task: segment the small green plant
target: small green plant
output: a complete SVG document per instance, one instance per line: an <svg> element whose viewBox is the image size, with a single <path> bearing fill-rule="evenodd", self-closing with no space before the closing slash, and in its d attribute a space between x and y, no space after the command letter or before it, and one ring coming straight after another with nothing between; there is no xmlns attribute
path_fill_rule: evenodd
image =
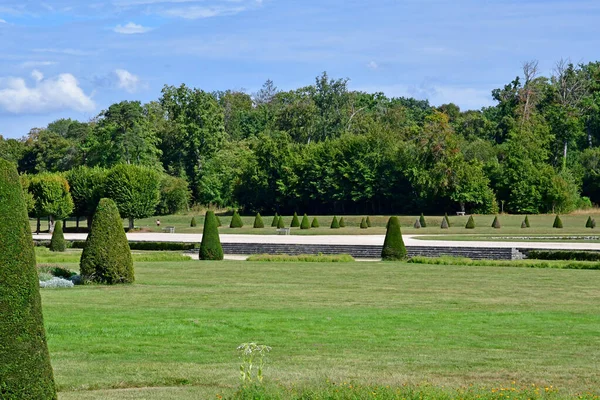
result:
<svg viewBox="0 0 600 400"><path fill-rule="evenodd" d="M253 343L244 343L238 346L237 350L240 355L241 362L240 367L240 380L243 385L249 384L255 381L259 383L263 383L263 369L267 353L271 351L271 347L265 345L261 345L251 342ZM254 371L256 366L256 373Z"/></svg>
<svg viewBox="0 0 600 400"><path fill-rule="evenodd" d="M371 221L369 215L368 217L367 215L366 220L367 227L371 227L372 225L371 226Z"/></svg>
<svg viewBox="0 0 600 400"><path fill-rule="evenodd" d="M295 228L300 227L300 222L298 218L298 216L296 212L295 211L290 225L290 227L291 227Z"/></svg>
<svg viewBox="0 0 600 400"><path fill-rule="evenodd" d="M275 213L275 214L272 221L271 226L272 227L277 227L279 221L279 217L277 213Z"/></svg>
<svg viewBox="0 0 600 400"><path fill-rule="evenodd" d="M494 221L493 219L492 227L496 229L500 229L501 227L501 225L498 216L495 216Z"/></svg>
<svg viewBox="0 0 600 400"><path fill-rule="evenodd" d="M446 221L448 227L450 227L451 226L449 218L447 214L448 213L445 213L444 218Z"/></svg>
<svg viewBox="0 0 600 400"><path fill-rule="evenodd" d="M334 216L332 220L330 228L333 229L339 229L340 227L340 225L336 216Z"/></svg>
<svg viewBox="0 0 600 400"><path fill-rule="evenodd" d="M346 227L346 226L345 222L344 217L341 217L339 221L339 227L342 228Z"/></svg>
<svg viewBox="0 0 600 400"><path fill-rule="evenodd" d="M527 214L524 220L524 222L526 226L526 228L530 228L530 224Z"/></svg>
<svg viewBox="0 0 600 400"><path fill-rule="evenodd" d="M264 228L264 223L260 214L261 213L257 213L255 217L253 228L260 229L260 228Z"/></svg>
<svg viewBox="0 0 600 400"><path fill-rule="evenodd" d="M449 225L448 221L446 217L445 216L442 220L441 227L439 228L444 229L449 229Z"/></svg>
<svg viewBox="0 0 600 400"><path fill-rule="evenodd" d="M366 218L362 218L360 225L360 228L363 229L367 229L368 227L368 225L365 219Z"/></svg>
<svg viewBox="0 0 600 400"><path fill-rule="evenodd" d="M585 227L587 228L591 228L592 223L592 219L590 215L587 220L586 225Z"/></svg>
<svg viewBox="0 0 600 400"><path fill-rule="evenodd" d="M279 216L277 226L278 230L279 229L285 228L285 226L284 222L283 217Z"/></svg>
<svg viewBox="0 0 600 400"><path fill-rule="evenodd" d="M190 227L195 227L197 226L197 222L195 217L196 216L192 217L190 224Z"/></svg>
<svg viewBox="0 0 600 400"><path fill-rule="evenodd" d="M426 228L427 226L427 224L423 213L422 212L419 218L419 221L420 227Z"/></svg>
<svg viewBox="0 0 600 400"><path fill-rule="evenodd" d="M233 215L230 224L230 228L241 228L243 227L243 223L241 218L237 210L236 210Z"/></svg>
<svg viewBox="0 0 600 400"><path fill-rule="evenodd" d="M471 215L469 218L465 227L467 229L475 229L475 224L473 216Z"/></svg>
<svg viewBox="0 0 600 400"><path fill-rule="evenodd" d="M315 216L312 221L311 226L313 228L319 228L320 226L317 218Z"/></svg>
<svg viewBox="0 0 600 400"><path fill-rule="evenodd" d="M306 213L304 215L301 222L300 228L304 230L309 229L310 229L311 226L310 225L309 220Z"/></svg>
<svg viewBox="0 0 600 400"><path fill-rule="evenodd" d="M61 221L56 221L50 244L49 249L54 252L65 252L66 247L66 243L64 237Z"/></svg>
<svg viewBox="0 0 600 400"><path fill-rule="evenodd" d="M561 220L559 215L556 215L553 225L553 228L561 229L563 228L563 224Z"/></svg>

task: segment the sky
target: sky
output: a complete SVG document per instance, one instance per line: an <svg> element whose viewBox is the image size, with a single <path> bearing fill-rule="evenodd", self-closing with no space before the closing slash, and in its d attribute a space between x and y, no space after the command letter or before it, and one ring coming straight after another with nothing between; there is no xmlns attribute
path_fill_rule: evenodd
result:
<svg viewBox="0 0 600 400"><path fill-rule="evenodd" d="M291 90L314 83L316 77L326 70L332 78L348 78L350 89L429 100L435 106L453 101L463 109L477 109L494 104L490 92L508 83L520 74L523 62L538 59L541 72L548 77L559 59L569 59L575 63L597 61L600 42L600 2L595 0L216 0L46 0L0 0L0 135L18 138L61 117L88 121L112 104L124 100L157 101L164 85L186 85L208 91L232 89L255 93L268 78L281 90Z"/></svg>

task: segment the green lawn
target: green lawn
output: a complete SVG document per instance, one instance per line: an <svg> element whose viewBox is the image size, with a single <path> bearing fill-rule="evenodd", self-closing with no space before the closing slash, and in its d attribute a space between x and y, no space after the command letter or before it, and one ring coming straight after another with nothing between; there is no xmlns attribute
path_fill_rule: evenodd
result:
<svg viewBox="0 0 600 400"><path fill-rule="evenodd" d="M50 351L61 399L198 399L230 394L238 387L238 359L234 348L242 342L255 341L273 346L265 373L267 382L321 384L327 380L392 385L428 382L439 387L512 385L552 385L565 394L600 388L599 364L600 346L600 273L593 271L419 265L400 263L307 263L209 262L204 261L136 263L136 285L111 287L91 286L59 290L41 290Z"/></svg>

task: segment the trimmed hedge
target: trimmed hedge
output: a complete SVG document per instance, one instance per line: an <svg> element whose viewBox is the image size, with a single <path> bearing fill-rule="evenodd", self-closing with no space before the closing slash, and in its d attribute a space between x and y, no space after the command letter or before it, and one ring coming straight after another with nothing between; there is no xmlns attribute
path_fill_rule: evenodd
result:
<svg viewBox="0 0 600 400"><path fill-rule="evenodd" d="M143 242L129 242L130 249L133 250L160 251L183 251L192 250L198 247L195 243L171 242L161 242L145 241ZM75 241L70 242L71 248L76 248L83 249L85 246L85 241Z"/></svg>
<svg viewBox="0 0 600 400"><path fill-rule="evenodd" d="M135 280L131 252L123 226L122 220L115 202L111 199L103 198L98 204L80 261L80 271L83 281L107 284L131 283Z"/></svg>
<svg viewBox="0 0 600 400"><path fill-rule="evenodd" d="M492 227L496 229L500 229L501 227L501 225L498 216L495 216L494 221L493 219Z"/></svg>
<svg viewBox="0 0 600 400"><path fill-rule="evenodd" d="M261 213L257 213L254 221L253 228L260 229L260 228L264 228L264 223L260 214Z"/></svg>
<svg viewBox="0 0 600 400"><path fill-rule="evenodd" d="M311 226L313 228L319 228L320 226L317 218L315 216L312 221Z"/></svg>
<svg viewBox="0 0 600 400"><path fill-rule="evenodd" d="M235 210L230 223L230 228L241 228L243 227L243 223L241 218L237 210ZM218 228L218 224L214 224L217 226Z"/></svg>
<svg viewBox="0 0 600 400"><path fill-rule="evenodd" d="M367 229L368 227L368 225L364 217L361 220L360 224L360 228L363 229Z"/></svg>
<svg viewBox="0 0 600 400"><path fill-rule="evenodd" d="M294 212L293 217L291 222L290 227L294 228L296 227L300 227L300 222L298 216L296 212Z"/></svg>
<svg viewBox="0 0 600 400"><path fill-rule="evenodd" d="M53 374L48 351L43 320L36 261L31 233L24 196L19 177L15 166L4 159L0 159L0 235L0 399L57 399Z"/></svg>
<svg viewBox="0 0 600 400"><path fill-rule="evenodd" d="M339 227L342 228L346 227L346 226L345 222L344 217L341 217L339 221Z"/></svg>
<svg viewBox="0 0 600 400"><path fill-rule="evenodd" d="M56 221L53 234L52 235L49 247L50 251L57 252L64 252L66 248L66 245L64 237L62 225L61 221Z"/></svg>
<svg viewBox="0 0 600 400"><path fill-rule="evenodd" d="M553 225L553 228L562 229L563 227L563 225L559 215L556 215Z"/></svg>
<svg viewBox="0 0 600 400"><path fill-rule="evenodd" d="M271 226L272 227L277 227L279 221L279 217L277 213L275 213L275 214L272 221Z"/></svg>
<svg viewBox="0 0 600 400"><path fill-rule="evenodd" d="M407 258L407 252L403 240L399 221L397 217L393 216L388 221L387 226L388 226L382 251L382 261L390 261L403 260Z"/></svg>
<svg viewBox="0 0 600 400"><path fill-rule="evenodd" d="M587 228L591 228L592 223L592 219L591 216L588 216L588 217L585 227Z"/></svg>
<svg viewBox="0 0 600 400"><path fill-rule="evenodd" d="M423 213L422 212L419 218L419 221L420 227L426 228L427 226L427 224Z"/></svg>
<svg viewBox="0 0 600 400"><path fill-rule="evenodd" d="M284 218L280 216L278 219L278 221L277 228L280 229L285 228L285 224L283 219Z"/></svg>
<svg viewBox="0 0 600 400"><path fill-rule="evenodd" d="M442 217L442 222L440 228L443 229L449 229L449 226L448 221L446 217L444 217L443 219Z"/></svg>
<svg viewBox="0 0 600 400"><path fill-rule="evenodd" d="M537 250L533 250L528 252L527 257L528 259L551 260L579 261L600 261L600 252L584 251L555 251Z"/></svg>
<svg viewBox="0 0 600 400"><path fill-rule="evenodd" d="M336 216L334 216L331 223L330 228L333 229L339 229L340 227L338 220Z"/></svg>
<svg viewBox="0 0 600 400"><path fill-rule="evenodd" d="M220 240L216 217L213 211L207 211L206 213L201 244L199 252L199 260L223 260L224 256L222 246ZM238 213L236 212L234 216Z"/></svg>
<svg viewBox="0 0 600 400"><path fill-rule="evenodd" d="M196 216L192 217L190 224L190 227L195 227L197 226L197 222L195 217Z"/></svg>
<svg viewBox="0 0 600 400"><path fill-rule="evenodd" d="M369 215L368 217L367 215L366 220L367 227L371 227L372 225L371 226L371 221Z"/></svg>
<svg viewBox="0 0 600 400"><path fill-rule="evenodd" d="M445 218L448 227L450 227L451 226L449 218L446 212L444 215L444 220Z"/></svg>
<svg viewBox="0 0 600 400"><path fill-rule="evenodd" d="M473 216L471 215L468 220L465 226L466 229L475 229L475 224Z"/></svg>
<svg viewBox="0 0 600 400"><path fill-rule="evenodd" d="M310 227L309 218L308 220L307 214L304 214L304 215L301 222L300 227L303 230L310 229L311 225Z"/></svg>
<svg viewBox="0 0 600 400"><path fill-rule="evenodd" d="M530 224L527 214L524 220L526 227L526 228L530 228Z"/></svg>

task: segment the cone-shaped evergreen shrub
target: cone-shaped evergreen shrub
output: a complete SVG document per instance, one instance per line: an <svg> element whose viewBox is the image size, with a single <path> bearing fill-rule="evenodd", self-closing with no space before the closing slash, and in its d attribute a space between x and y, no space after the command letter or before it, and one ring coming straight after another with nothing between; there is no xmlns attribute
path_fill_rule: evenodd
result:
<svg viewBox="0 0 600 400"><path fill-rule="evenodd" d="M219 216L217 215L215 215L216 220L217 222L217 226L220 227L222 226L222 224Z"/></svg>
<svg viewBox="0 0 600 400"><path fill-rule="evenodd" d="M368 217L367 215L366 220L367 227L371 227L372 225L371 226L371 221L369 215Z"/></svg>
<svg viewBox="0 0 600 400"><path fill-rule="evenodd" d="M291 222L290 227L295 228L300 227L300 222L298 216L296 212L295 211Z"/></svg>
<svg viewBox="0 0 600 400"><path fill-rule="evenodd" d="M465 227L467 229L473 229L475 228L475 224L473 216L471 215L469 218Z"/></svg>
<svg viewBox="0 0 600 400"><path fill-rule="evenodd" d="M364 217L361 219L360 228L363 229L367 229L368 227L368 226Z"/></svg>
<svg viewBox="0 0 600 400"><path fill-rule="evenodd" d="M277 227L279 221L279 217L277 213L275 213L275 214L272 221L271 226L272 227Z"/></svg>
<svg viewBox="0 0 600 400"><path fill-rule="evenodd" d="M424 216L422 212L419 218L420 227L424 227L423 228L427 227L426 221Z"/></svg>
<svg viewBox="0 0 600 400"><path fill-rule="evenodd" d="M447 214L448 213L445 213L444 218L446 221L448 227L450 227L451 226L449 218Z"/></svg>
<svg viewBox="0 0 600 400"><path fill-rule="evenodd" d="M527 214L524 221L525 223L527 228L530 228L530 224Z"/></svg>
<svg viewBox="0 0 600 400"><path fill-rule="evenodd" d="M444 217L443 219L442 217L442 222L440 228L443 229L448 229L449 227L448 220Z"/></svg>
<svg viewBox="0 0 600 400"><path fill-rule="evenodd" d="M523 229L527 228L526 222L524 220L521 225L522 230Z"/></svg>
<svg viewBox="0 0 600 400"><path fill-rule="evenodd" d="M593 229L597 226L596 225L595 219L592 219L591 225L590 228Z"/></svg>
<svg viewBox="0 0 600 400"><path fill-rule="evenodd" d="M243 223L241 218L237 210L235 210L230 223L230 228L241 228L243 227Z"/></svg>
<svg viewBox="0 0 600 400"><path fill-rule="evenodd" d="M216 217L213 211L207 211L205 218L202 239L199 254L199 260L223 260L223 251L220 240Z"/></svg>
<svg viewBox="0 0 600 400"><path fill-rule="evenodd" d="M190 224L190 227L195 227L197 226L197 222L195 218L195 217L196 216L192 217Z"/></svg>
<svg viewBox="0 0 600 400"><path fill-rule="evenodd" d="M382 251L382 259L385 261L405 260L407 256L407 251L404 244L401 232L399 220L394 216L388 220L386 235Z"/></svg>
<svg viewBox="0 0 600 400"><path fill-rule="evenodd" d="M94 214L90 231L87 238L80 262L80 272L84 281L108 284L130 283L134 282L134 272L131 252L118 209L114 201L103 197L99 203Z"/></svg>
<svg viewBox="0 0 600 400"><path fill-rule="evenodd" d="M591 228L592 219L590 215L587 220L586 225L585 227L587 228Z"/></svg>
<svg viewBox="0 0 600 400"><path fill-rule="evenodd" d="M311 226L313 228L319 228L320 226L317 218L315 216L312 221Z"/></svg>
<svg viewBox="0 0 600 400"><path fill-rule="evenodd" d="M562 221L561 220L559 216L560 215L556 215L553 225L553 229L554 228L562 229L563 227Z"/></svg>
<svg viewBox="0 0 600 400"><path fill-rule="evenodd" d="M261 213L257 213L255 217L253 228L264 228L264 223L260 214Z"/></svg>
<svg viewBox="0 0 600 400"><path fill-rule="evenodd" d="M56 399L56 394L52 370L49 357L43 320L35 255L29 222L22 188L16 167L7 161L0 159L0 344L0 399Z"/></svg>
<svg viewBox="0 0 600 400"><path fill-rule="evenodd" d="M416 229L420 229L422 227L419 219L417 219L414 224L414 228Z"/></svg>
<svg viewBox="0 0 600 400"><path fill-rule="evenodd" d="M332 221L331 224L331 229L339 229L340 227L338 220L336 216L334 216Z"/></svg>
<svg viewBox="0 0 600 400"><path fill-rule="evenodd" d="M64 252L66 247L63 231L62 225L61 221L56 221L54 231L51 238L49 249L54 252Z"/></svg>
<svg viewBox="0 0 600 400"><path fill-rule="evenodd" d="M278 229L285 228L285 226L283 218L281 216L278 218L278 222L277 227Z"/></svg>
<svg viewBox="0 0 600 400"><path fill-rule="evenodd" d="M501 225L498 216L495 216L494 221L493 219L492 227L496 229L500 229L501 227Z"/></svg>
<svg viewBox="0 0 600 400"><path fill-rule="evenodd" d="M309 220L306 214L304 214L304 215L301 222L300 228L304 230L306 229L310 229L310 225Z"/></svg>
<svg viewBox="0 0 600 400"><path fill-rule="evenodd" d="M346 227L346 226L345 222L344 217L341 217L339 221L339 227L342 228Z"/></svg>

